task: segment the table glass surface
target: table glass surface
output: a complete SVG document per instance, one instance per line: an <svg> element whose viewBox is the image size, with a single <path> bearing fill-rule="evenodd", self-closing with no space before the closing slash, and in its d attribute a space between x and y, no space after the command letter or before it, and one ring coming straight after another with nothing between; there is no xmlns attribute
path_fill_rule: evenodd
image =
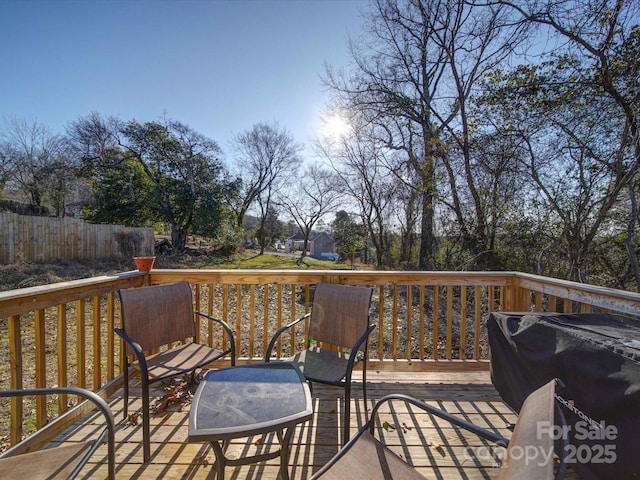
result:
<svg viewBox="0 0 640 480"><path fill-rule="evenodd" d="M208 372L203 379L194 399L190 416L190 437L203 435L214 436L232 431L246 432L275 424L284 424L290 421L295 421L312 413L310 401L309 389L299 371L293 364L285 362L238 366Z"/></svg>

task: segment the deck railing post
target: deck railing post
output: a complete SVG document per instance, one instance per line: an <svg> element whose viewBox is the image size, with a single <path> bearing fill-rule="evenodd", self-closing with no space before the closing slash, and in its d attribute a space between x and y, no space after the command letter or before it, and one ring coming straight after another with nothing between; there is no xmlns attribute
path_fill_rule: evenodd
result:
<svg viewBox="0 0 640 480"><path fill-rule="evenodd" d="M21 322L19 314L8 317L10 370L10 389L19 390L23 388L22 344L21 329ZM13 397L11 400L11 417L10 438L11 446L17 443L22 439L23 433L22 429L23 411L23 403L22 398Z"/></svg>

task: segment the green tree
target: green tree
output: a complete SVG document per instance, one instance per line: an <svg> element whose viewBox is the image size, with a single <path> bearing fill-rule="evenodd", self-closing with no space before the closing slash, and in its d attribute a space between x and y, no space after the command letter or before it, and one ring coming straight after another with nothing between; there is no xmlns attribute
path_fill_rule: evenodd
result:
<svg viewBox="0 0 640 480"><path fill-rule="evenodd" d="M542 35L555 35L559 43L555 50L564 53L568 65L576 65L570 83L576 87L597 88L598 94L606 97L618 107L627 124L627 137L632 145L636 163L640 163L640 84L639 80L640 64L640 2L636 0L592 0L588 2L560 0L547 0L532 2L525 0L513 1L498 0L487 2L489 6L504 5L514 10L521 21L539 27Z"/></svg>
<svg viewBox="0 0 640 480"><path fill-rule="evenodd" d="M367 240L366 230L363 225L357 223L350 214L343 210L339 210L336 214L334 219L331 224L332 237L336 243L336 249L342 258L349 258L353 264L355 253L363 250L366 246L366 238Z"/></svg>
<svg viewBox="0 0 640 480"><path fill-rule="evenodd" d="M527 78L521 76L521 87L528 88L532 99L548 90L557 91L546 102L538 101L533 105L551 106L556 112L567 98L573 119L590 118L593 123L582 122L582 128L576 130L570 122L565 122L564 134L573 137L575 142L580 144L587 157L593 158L591 151L598 152L599 159L586 169L581 158L577 171L586 172L583 192L590 186L592 195L577 198L573 212L565 212L563 224L574 223L562 232L567 248L571 271L570 278L584 278L586 266L602 265L611 272L620 271L611 259L601 257L597 252L606 255L608 250L599 248L603 238L608 238L612 224L608 219L611 209L622 201L622 196L629 196L626 227L622 227L629 273L635 278L636 285L640 285L640 270L636 246L638 177L637 172L640 165L640 16L640 2L636 0L598 0L587 2L559 0L546 0L537 2L499 0L495 3L510 6L518 19L539 29L539 33L555 40L554 50L548 54L550 61L537 70L530 68L530 75L535 74L535 80L542 88L531 88ZM602 122L606 125L618 124L613 134L609 132L598 138L602 130L597 128ZM600 155L602 146L611 145L615 153L606 158ZM580 105L571 100L580 91L583 101ZM585 258L588 251L599 259ZM602 182L593 182L595 171ZM617 285L621 277L615 274L614 281ZM598 131L586 137L588 130Z"/></svg>
<svg viewBox="0 0 640 480"><path fill-rule="evenodd" d="M115 210L119 216L131 211L134 203L144 203L145 209L138 214L146 217L146 223L162 222L171 226L171 236L175 254L184 252L188 233L195 233L215 238L227 217L228 210L226 205L238 185L229 179L220 158L221 151L216 143L179 122L166 119L162 122L152 122L140 123L134 120L124 123L112 118L105 120L94 114L72 124L69 136L82 158L87 170L92 172L95 180L110 179L106 184L108 191L101 197L110 199L103 205L109 209L119 200L113 196L119 186L139 195L139 199L132 201L132 195L121 196L122 203ZM98 205L101 209L93 214L109 219L110 212ZM101 182L95 185L100 189Z"/></svg>
<svg viewBox="0 0 640 480"><path fill-rule="evenodd" d="M509 74L496 73L487 83L486 107L493 113L493 124L501 135L517 145L518 150L513 158L525 167L529 176L531 189L529 197L522 195L521 200L529 202L529 212L544 211L553 213L547 220L548 242L563 251L563 262L553 262L553 266L565 265L565 271L543 272L577 281L586 281L596 264L595 257L600 235L612 226L608 219L612 208L621 200L621 196L636 174L632 150L624 139L628 126L623 116L617 114L615 104L600 94L601 90L595 85L578 89L573 83L575 70L580 67L567 57L533 66L521 66ZM540 254L545 245L538 245Z"/></svg>
<svg viewBox="0 0 640 480"><path fill-rule="evenodd" d="M284 225L278 218L278 211L272 204L269 208L264 217L260 222L256 233L261 247L261 253L264 253L264 248L268 245L273 245L276 239L281 238L284 232Z"/></svg>
<svg viewBox="0 0 640 480"><path fill-rule="evenodd" d="M90 181L92 196L89 202L83 209L84 218L88 221L96 223L116 223L128 226L135 226L146 225L153 217L152 207L153 203L153 185L145 175L141 165L131 160L124 160L119 168L109 168L94 175Z"/></svg>
<svg viewBox="0 0 640 480"><path fill-rule="evenodd" d="M621 271L602 246L604 239L617 238L616 232L624 232L630 268L640 280L634 237L637 223L636 197L639 159L638 134L638 114L640 102L639 65L640 40L637 13L640 5L637 0L600 0L593 2L546 0L541 2L507 1L488 2L492 5L509 6L523 24L537 27L535 34L547 36L554 49L542 56L543 61L521 65L509 72L496 71L486 80L482 106L487 113L491 132L487 133L515 145L517 149L513 158L527 169L531 189L529 195L521 195L522 203L527 203L529 212L549 212L548 217L536 221L546 223L546 239L537 246L538 266L544 265L543 258L555 254L554 260L545 263L556 270L545 273L580 281L602 277L599 265L611 272ZM627 228L611 219L611 212L616 211L619 219L625 196L629 196Z"/></svg>

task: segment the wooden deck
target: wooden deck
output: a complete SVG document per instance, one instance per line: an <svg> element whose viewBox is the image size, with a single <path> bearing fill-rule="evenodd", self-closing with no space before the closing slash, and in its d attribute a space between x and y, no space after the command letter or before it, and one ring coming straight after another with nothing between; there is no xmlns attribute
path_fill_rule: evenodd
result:
<svg viewBox="0 0 640 480"><path fill-rule="evenodd" d="M395 403L381 412L380 420L390 425L387 430L379 426L379 432L391 448L414 465L426 478L449 479L485 479L496 478L498 471L485 443L470 434L454 429L446 422L408 408L404 404ZM123 419L121 396L116 395L110 403L116 417L116 472L118 478L213 479L215 475L213 467L214 455L209 445L187 442L188 406L181 411L177 407L152 416L151 463L142 464L141 426L135 426ZM506 437L511 436L507 425L517 418L502 401L490 382L489 372L440 372L428 373L373 371L368 373L369 405L387 393L404 393L441 407L472 422L495 430ZM340 434L340 388L313 385L314 421L298 426L292 438L289 471L292 480L308 478L330 459L338 450ZM227 467L226 479L278 479L278 460L239 467ZM231 457L264 450L275 438L275 434L236 440L228 448L227 455ZM352 409L351 428L353 432L366 421L359 380L355 387ZM92 465L86 468L86 478L106 478L105 446L94 455ZM68 436L67 441L86 437L96 430L90 425ZM138 404L130 406L130 412L139 408Z"/></svg>

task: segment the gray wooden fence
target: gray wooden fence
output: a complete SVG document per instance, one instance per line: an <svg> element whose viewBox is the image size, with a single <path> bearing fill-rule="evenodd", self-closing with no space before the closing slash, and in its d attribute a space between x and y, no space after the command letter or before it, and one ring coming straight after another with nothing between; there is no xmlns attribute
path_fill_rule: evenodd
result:
<svg viewBox="0 0 640 480"><path fill-rule="evenodd" d="M90 224L77 219L20 215L6 211L0 211L0 264L10 264L19 261L46 262L70 259L96 259L138 255L153 255L154 245L154 231L150 228L135 228L113 225Z"/></svg>

